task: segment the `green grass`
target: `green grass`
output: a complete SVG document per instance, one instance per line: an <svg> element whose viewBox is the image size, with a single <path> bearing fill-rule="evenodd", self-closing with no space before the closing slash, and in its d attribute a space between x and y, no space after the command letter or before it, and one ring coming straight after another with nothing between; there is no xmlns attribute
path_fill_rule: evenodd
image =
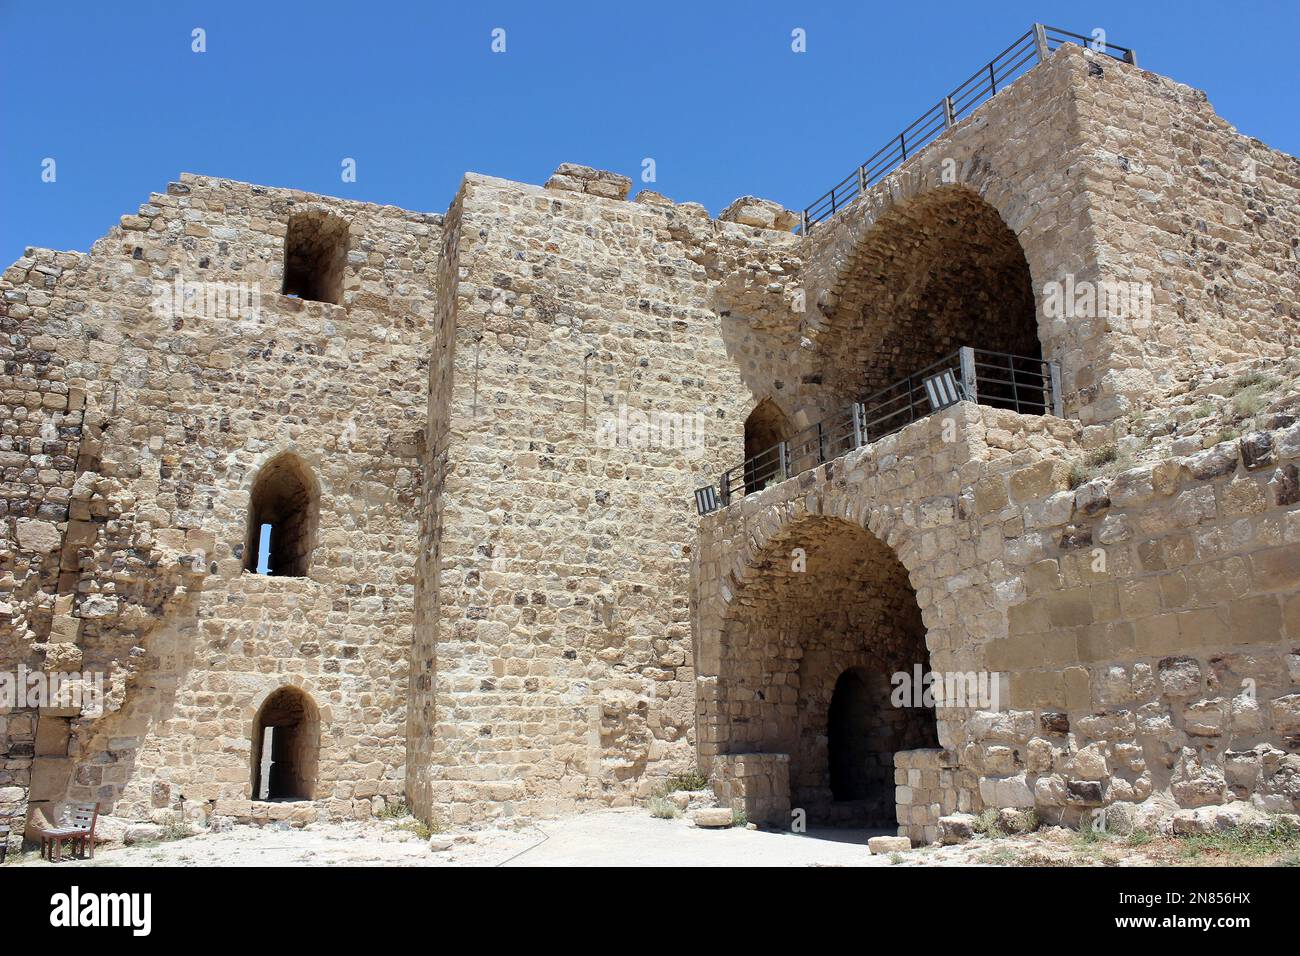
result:
<svg viewBox="0 0 1300 956"><path fill-rule="evenodd" d="M997 810L987 809L979 814L972 825L973 830L990 838L997 838L1005 835L999 823Z"/></svg>
<svg viewBox="0 0 1300 956"><path fill-rule="evenodd" d="M648 802L648 806L652 817L660 819L674 819L680 816L681 812L679 808L665 797L659 796L652 796Z"/></svg>
<svg viewBox="0 0 1300 956"><path fill-rule="evenodd" d="M1274 388L1281 384L1280 380L1261 371L1251 371L1238 376L1234 381L1230 391L1233 396L1249 390L1254 390L1261 392Z"/></svg>
<svg viewBox="0 0 1300 956"><path fill-rule="evenodd" d="M1194 859L1206 854L1223 855L1247 859L1257 859L1275 856L1294 856L1300 849L1300 830L1281 820L1274 820L1266 829L1236 827L1220 833L1198 834L1178 838L1178 849L1181 856L1188 859Z"/></svg>
<svg viewBox="0 0 1300 956"><path fill-rule="evenodd" d="M1001 866L1014 865L1018 862L1018 855L1009 847L1000 847L980 857L980 862L988 864Z"/></svg>
<svg viewBox="0 0 1300 956"><path fill-rule="evenodd" d="M1089 469L1101 468L1118 460L1119 454L1117 446L1110 444L1090 451L1085 458L1085 463Z"/></svg>
<svg viewBox="0 0 1300 956"><path fill-rule="evenodd" d="M1081 820L1078 830L1074 837L1074 842L1081 847L1089 847L1108 840L1109 836L1097 826L1096 818L1090 815L1085 815Z"/></svg>
<svg viewBox="0 0 1300 956"><path fill-rule="evenodd" d="M904 858L900 853L894 852L889 855L889 860L892 865L898 865L904 863Z"/></svg>
<svg viewBox="0 0 1300 956"><path fill-rule="evenodd" d="M390 801L385 804L383 809L377 814L377 818L381 820L391 820L400 819L411 815L409 810L404 801Z"/></svg>
<svg viewBox="0 0 1300 956"><path fill-rule="evenodd" d="M661 789L662 795L682 791L700 791L708 788L708 778L696 771L692 771L684 773L675 774L667 778Z"/></svg>
<svg viewBox="0 0 1300 956"><path fill-rule="evenodd" d="M442 826L435 820L432 824L428 824L414 817L404 801L393 801L385 804L384 808L376 815L377 819L388 822L399 821L396 825L396 829L413 833L422 840L428 840L433 834L442 832Z"/></svg>
<svg viewBox="0 0 1300 956"><path fill-rule="evenodd" d="M733 809L733 827L744 827L748 825L747 813L741 809Z"/></svg>
<svg viewBox="0 0 1300 956"><path fill-rule="evenodd" d="M1140 828L1135 828L1126 836L1125 841L1130 847L1137 847L1146 845L1152 842L1154 838L1150 832Z"/></svg>
<svg viewBox="0 0 1300 956"><path fill-rule="evenodd" d="M421 820L414 818L402 822L397 824L396 829L414 833L420 840L427 840L434 834L435 830Z"/></svg>

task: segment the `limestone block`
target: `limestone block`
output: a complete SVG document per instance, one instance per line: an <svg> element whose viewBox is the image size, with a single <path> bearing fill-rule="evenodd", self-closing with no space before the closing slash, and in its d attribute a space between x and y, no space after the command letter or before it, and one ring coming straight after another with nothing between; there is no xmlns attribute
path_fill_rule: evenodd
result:
<svg viewBox="0 0 1300 956"><path fill-rule="evenodd" d="M869 852L874 855L882 855L905 852L912 849L912 841L906 837L900 836L875 836L868 839Z"/></svg>
<svg viewBox="0 0 1300 956"><path fill-rule="evenodd" d="M722 828L731 827L734 821L732 809L728 808L702 808L692 813L692 820L695 826L705 828Z"/></svg>

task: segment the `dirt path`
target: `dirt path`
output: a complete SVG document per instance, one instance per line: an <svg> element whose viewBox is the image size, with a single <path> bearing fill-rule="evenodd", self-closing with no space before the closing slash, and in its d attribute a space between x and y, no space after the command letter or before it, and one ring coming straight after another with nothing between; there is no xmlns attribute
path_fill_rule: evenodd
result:
<svg viewBox="0 0 1300 956"><path fill-rule="evenodd" d="M739 828L708 830L694 827L687 819L657 820L641 808L593 812L529 825L516 830L489 828L440 834L448 849L436 850L399 821L313 825L300 829L241 827L167 842L100 850L95 861L67 861L60 866L532 866L984 866L993 865L1111 866L1271 864L1269 857L1240 858L1213 848L1189 857L1186 842L1158 839L1138 847L1120 839L1087 841L1070 831L1050 829L1029 835L979 839L961 846L920 848L892 856L870 855L866 846L868 831L815 829L803 835ZM12 866L49 866L33 852L10 860Z"/></svg>

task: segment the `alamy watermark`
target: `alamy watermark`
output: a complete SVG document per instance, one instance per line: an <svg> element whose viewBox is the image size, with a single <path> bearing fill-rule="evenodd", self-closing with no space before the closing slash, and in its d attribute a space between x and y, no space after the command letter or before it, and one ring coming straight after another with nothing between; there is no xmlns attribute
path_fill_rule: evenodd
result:
<svg viewBox="0 0 1300 956"><path fill-rule="evenodd" d="M16 672L0 671L0 708L26 709L43 707L77 709L86 717L102 717L104 701L104 674L100 672L57 672L31 671L21 664Z"/></svg>
<svg viewBox="0 0 1300 956"><path fill-rule="evenodd" d="M259 282L246 282L184 281L178 274L172 282L154 282L150 309L157 317L167 320L191 318L253 322L259 319L261 310L261 291Z"/></svg>
<svg viewBox="0 0 1300 956"><path fill-rule="evenodd" d="M927 671L918 662L912 670L895 672L890 678L894 689L891 695L891 703L894 707L961 708L975 708L994 711L999 710L1001 673L987 671L949 672Z"/></svg>
<svg viewBox="0 0 1300 956"><path fill-rule="evenodd" d="M1149 321L1151 317L1153 290L1150 283L1109 279L1104 279L1094 282L1090 280L1076 280L1073 274L1067 274L1061 282L1055 280L1044 283L1042 291L1042 308L1046 317L1059 319L1088 318L1139 319Z"/></svg>
<svg viewBox="0 0 1300 956"><path fill-rule="evenodd" d="M706 416L702 411L681 413L656 410L644 411L621 404L616 411L602 413L597 422L597 446L604 448L621 448L635 451L656 450L676 450L695 458L703 453Z"/></svg>

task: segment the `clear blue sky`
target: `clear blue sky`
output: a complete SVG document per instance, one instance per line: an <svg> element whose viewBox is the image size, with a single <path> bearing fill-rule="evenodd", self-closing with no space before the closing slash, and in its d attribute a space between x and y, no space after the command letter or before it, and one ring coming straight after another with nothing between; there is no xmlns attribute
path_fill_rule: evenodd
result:
<svg viewBox="0 0 1300 956"><path fill-rule="evenodd" d="M1110 41L1136 48L1141 65L1207 91L1218 112L1242 131L1291 154L1300 152L1297 49L1300 2L1075 3L861 2L813 3L713 0L686 2L336 2L0 0L0 269L30 245L81 250L184 170L431 211L444 211L467 169L538 184L563 160L618 170L638 180L643 157L655 159L658 190L675 199L700 201L715 213L742 193L770 197L794 208L803 207L1036 20L1081 33L1103 26ZM41 182L41 163L48 156L57 161L57 182ZM807 31L807 53L791 53L791 29ZM207 53L191 53L191 30L206 30ZM344 156L357 162L357 182L339 180ZM491 30L506 30L506 53L491 53Z"/></svg>

